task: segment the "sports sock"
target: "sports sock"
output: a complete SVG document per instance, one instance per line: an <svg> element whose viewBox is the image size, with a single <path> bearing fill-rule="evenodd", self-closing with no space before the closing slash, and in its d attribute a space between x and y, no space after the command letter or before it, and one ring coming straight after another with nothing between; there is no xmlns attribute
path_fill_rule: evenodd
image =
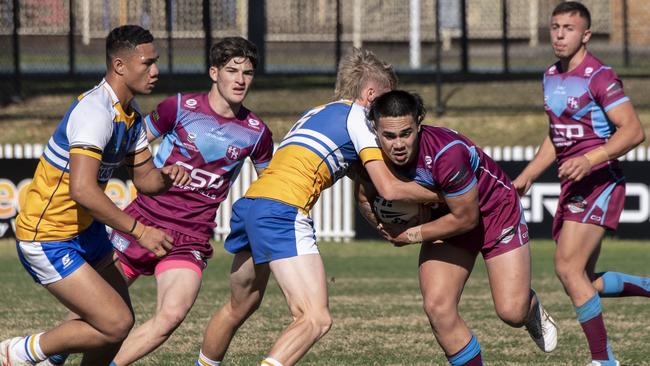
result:
<svg viewBox="0 0 650 366"><path fill-rule="evenodd" d="M200 350L199 358L196 361L195 365L198 366L219 366L221 365L221 361L217 361L209 359L208 357L203 354L202 350Z"/></svg>
<svg viewBox="0 0 650 366"><path fill-rule="evenodd" d="M615 272L604 272L601 277L603 284L603 291L600 293L602 297L620 297L635 296L650 297L650 278L646 277L635 276L623 273Z"/></svg>
<svg viewBox="0 0 650 366"><path fill-rule="evenodd" d="M473 334L470 340L467 345L454 355L447 356L449 363L453 366L481 366L483 365L480 346L475 336Z"/></svg>
<svg viewBox="0 0 650 366"><path fill-rule="evenodd" d="M18 342L13 346L11 351L16 357L22 360L27 361L34 363L38 363L44 361L47 357L43 353L40 346L40 336L44 333L40 333L25 337Z"/></svg>
<svg viewBox="0 0 650 366"><path fill-rule="evenodd" d="M266 357L260 364L260 366L283 366L282 363L275 359L270 357Z"/></svg>
<svg viewBox="0 0 650 366"><path fill-rule="evenodd" d="M608 341L607 334L602 315L602 308L599 295L597 293L584 304L575 308L578 322L579 321L587 339L591 354L592 360L603 361L614 361L614 358L611 347Z"/></svg>

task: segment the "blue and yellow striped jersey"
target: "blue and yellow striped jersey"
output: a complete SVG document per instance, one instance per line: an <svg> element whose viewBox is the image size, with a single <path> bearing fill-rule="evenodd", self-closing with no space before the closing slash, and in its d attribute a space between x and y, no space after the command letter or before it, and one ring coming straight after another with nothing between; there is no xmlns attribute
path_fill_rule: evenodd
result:
<svg viewBox="0 0 650 366"><path fill-rule="evenodd" d="M317 107L305 113L295 124L285 137L262 175L250 187L245 196L253 198L265 198L277 200L300 208L303 212L308 213L319 198L320 193L345 175L350 165L360 160L365 164L369 161L382 159L381 151L378 146L376 137L365 115L366 110L361 106L345 99Z"/></svg>
<svg viewBox="0 0 650 366"><path fill-rule="evenodd" d="M24 203L16 221L16 238L23 241L55 241L68 239L77 235L91 224L93 219L87 211L70 198L69 165L70 154L83 154L101 161L97 179L100 186L104 186L112 176L113 170L119 166L127 154L148 147L146 133L142 121L142 114L133 100L132 105L133 111L129 114L124 111L110 85L104 80L96 87L81 95L73 102L55 130L46 147L35 172L33 180L27 190Z"/></svg>

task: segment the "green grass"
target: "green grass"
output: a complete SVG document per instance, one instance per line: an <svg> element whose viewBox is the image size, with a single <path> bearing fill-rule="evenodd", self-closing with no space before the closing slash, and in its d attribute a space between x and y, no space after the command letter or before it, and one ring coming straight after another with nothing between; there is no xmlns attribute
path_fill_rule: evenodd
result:
<svg viewBox="0 0 650 366"><path fill-rule="evenodd" d="M317 343L300 364L306 365L446 365L444 355L434 340L422 308L417 279L417 247L394 248L386 243L372 242L356 242L348 244L325 243L320 245L327 270L330 304L334 325L330 333ZM560 338L557 350L551 354L541 354L523 329L513 329L499 321L494 312L483 262L479 259L465 290L461 304L462 315L480 340L486 365L585 365L589 359L587 346L571 305L554 274L552 264L553 243L537 240L533 245L533 284L542 298L544 304L560 325ZM39 331L55 325L66 312L45 290L34 284L20 265L12 241L0 241L0 282L2 286L2 300L0 304L0 338ZM189 365L197 355L206 321L214 310L224 303L228 295L227 282L231 256L223 251L220 243L215 243L216 253L205 274L203 288L191 313L167 344L137 364L142 365ZM650 299L643 298L603 299L610 341L622 365L649 365ZM227 365L252 365L261 360L279 333L291 320L282 296L276 285L270 284L266 297L259 311L240 329L227 354ZM645 242L607 240L602 252L598 270L614 269L619 271L649 275L650 245ZM143 278L130 289L138 322L152 315L155 299L155 285L151 278Z"/></svg>

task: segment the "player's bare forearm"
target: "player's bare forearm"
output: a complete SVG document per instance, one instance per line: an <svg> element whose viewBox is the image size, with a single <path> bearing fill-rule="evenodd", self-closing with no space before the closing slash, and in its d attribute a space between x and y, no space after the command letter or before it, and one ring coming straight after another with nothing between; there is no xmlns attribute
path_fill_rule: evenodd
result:
<svg viewBox="0 0 650 366"><path fill-rule="evenodd" d="M165 192L173 185L183 186L187 184L192 180L189 174L185 169L178 165L170 165L159 169L153 164L151 154L148 149L144 149L126 158L126 166L129 168L134 184L139 192L148 195L157 195Z"/></svg>
<svg viewBox="0 0 650 366"><path fill-rule="evenodd" d="M97 220L113 228L126 233L130 232L134 225L134 218L125 213L110 200L99 186L95 183L94 185L90 184L79 187L71 188L71 195L72 199L88 211L91 216Z"/></svg>
<svg viewBox="0 0 650 366"><path fill-rule="evenodd" d="M166 192L172 185L172 180L161 173L161 169L153 167L145 172L136 173L134 170L133 178L134 184L138 191L146 195L157 195Z"/></svg>
<svg viewBox="0 0 650 366"><path fill-rule="evenodd" d="M364 219L374 227L378 226L379 222L372 209L372 202L377 195L377 193L372 184L367 178L360 174L356 174L355 177L355 196L359 210Z"/></svg>
<svg viewBox="0 0 650 366"><path fill-rule="evenodd" d="M533 183L555 160L556 156L554 147L548 135L543 141L535 157L513 181L513 185L520 196L523 196L530 188Z"/></svg>
<svg viewBox="0 0 650 366"><path fill-rule="evenodd" d="M360 213L369 224L376 228L379 226L379 222L376 217L372 209L372 204L369 202L357 202L357 203Z"/></svg>
<svg viewBox="0 0 650 366"><path fill-rule="evenodd" d="M473 229L478 225L480 213L478 198L478 190L475 185L467 192L461 195L446 199L446 202L451 212L435 220L421 226L422 241L432 241L441 240L456 236L467 232Z"/></svg>
<svg viewBox="0 0 650 366"><path fill-rule="evenodd" d="M419 202L430 203L443 201L437 193L429 190L413 181L406 181L401 179L391 172L383 161L378 160L366 163L365 168L372 183L376 189L379 195L385 199L393 201Z"/></svg>
<svg viewBox="0 0 650 366"><path fill-rule="evenodd" d="M543 141L537 153L533 159L526 167L520 175L523 175L533 181L537 179L556 159L555 149L549 137L546 137Z"/></svg>
<svg viewBox="0 0 650 366"><path fill-rule="evenodd" d="M422 242L433 242L453 237L467 232L478 226L480 213L478 199L478 190L475 185L465 193L461 195L453 197L447 197L445 201L449 207L450 213L446 214L435 220L416 226L407 229L395 237L392 238L386 237L397 246Z"/></svg>
<svg viewBox="0 0 650 366"><path fill-rule="evenodd" d="M97 174L99 170L100 161L91 157L79 154L71 154L70 159L70 197L77 203L88 211L90 215L99 221L116 229L125 232L130 232L135 220L118 208L106 195L97 182Z"/></svg>

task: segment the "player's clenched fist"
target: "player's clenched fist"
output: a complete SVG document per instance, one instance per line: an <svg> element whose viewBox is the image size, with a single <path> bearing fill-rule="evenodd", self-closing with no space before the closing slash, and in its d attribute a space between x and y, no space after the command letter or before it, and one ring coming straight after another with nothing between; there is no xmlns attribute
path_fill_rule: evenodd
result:
<svg viewBox="0 0 650 366"><path fill-rule="evenodd" d="M156 228L139 223L141 222L136 222L133 232L134 237L137 239L140 245L150 251L158 257L162 257L167 254L168 250L172 249L173 243L173 238L162 231Z"/></svg>
<svg viewBox="0 0 650 366"><path fill-rule="evenodd" d="M175 186L181 187L186 186L190 183L192 179L189 172L184 168L179 165L175 164L173 165L169 165L162 168L161 172L167 181L168 180Z"/></svg>

